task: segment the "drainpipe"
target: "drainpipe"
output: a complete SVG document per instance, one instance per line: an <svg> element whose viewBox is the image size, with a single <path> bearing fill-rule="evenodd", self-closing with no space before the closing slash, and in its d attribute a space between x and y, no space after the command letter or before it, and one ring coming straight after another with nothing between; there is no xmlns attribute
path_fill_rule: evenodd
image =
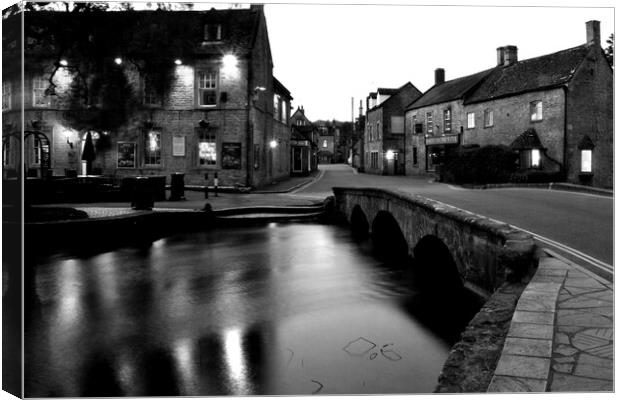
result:
<svg viewBox="0 0 620 400"><path fill-rule="evenodd" d="M561 172L565 173L565 178L567 181L568 175L568 171L567 144L568 124L567 120L568 114L567 107L568 109L568 88L565 84L564 86L562 86L565 101L564 104L564 124L563 147L563 166L560 167Z"/></svg>
<svg viewBox="0 0 620 400"><path fill-rule="evenodd" d="M253 127L251 117L251 110L254 105L254 101L253 96L254 92L253 87L253 79L252 56L251 52L248 57L248 68L247 91L247 122L246 131L247 129L246 137L247 141L246 150L246 187L252 187L253 175Z"/></svg>

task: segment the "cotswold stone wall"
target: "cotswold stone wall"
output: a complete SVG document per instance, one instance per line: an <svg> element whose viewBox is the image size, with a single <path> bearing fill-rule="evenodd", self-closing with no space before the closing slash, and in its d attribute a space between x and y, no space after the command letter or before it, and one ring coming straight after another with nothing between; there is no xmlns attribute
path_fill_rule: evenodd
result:
<svg viewBox="0 0 620 400"><path fill-rule="evenodd" d="M460 275L469 287L487 293L493 292L507 281L514 282L527 279L537 265L536 246L531 236L516 230L505 224L497 223L485 218L476 216L425 198L392 191L370 188L334 188L336 208L350 222L354 207L359 206L365 215L370 228L379 212L386 211L392 214L408 244L409 255L413 256L414 249L421 239L432 236L442 241L449 250Z"/></svg>

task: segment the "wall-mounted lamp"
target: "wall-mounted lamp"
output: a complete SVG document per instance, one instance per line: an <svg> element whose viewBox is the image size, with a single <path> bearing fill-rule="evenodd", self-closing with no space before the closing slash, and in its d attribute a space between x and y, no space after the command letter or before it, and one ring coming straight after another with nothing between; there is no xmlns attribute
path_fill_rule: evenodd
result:
<svg viewBox="0 0 620 400"><path fill-rule="evenodd" d="M65 59L61 59L59 62L60 65L64 67L68 66L68 61Z"/></svg>
<svg viewBox="0 0 620 400"><path fill-rule="evenodd" d="M236 56L232 54L225 54L222 59L223 65L225 69L235 68L237 66L238 60Z"/></svg>
<svg viewBox="0 0 620 400"><path fill-rule="evenodd" d="M114 63L118 65L121 65L122 63L122 58L118 57L117 56L114 60Z"/></svg>
<svg viewBox="0 0 620 400"><path fill-rule="evenodd" d="M180 65L182 65L183 64L181 59L175 59L174 63L179 66Z"/></svg>
<svg viewBox="0 0 620 400"><path fill-rule="evenodd" d="M64 133L66 140L67 143L72 150L74 145L74 144L70 139L72 135L71 131L66 130Z"/></svg>
<svg viewBox="0 0 620 400"><path fill-rule="evenodd" d="M270 147L273 149L277 147L278 143L275 139L274 139L269 142Z"/></svg>
<svg viewBox="0 0 620 400"><path fill-rule="evenodd" d="M393 160L395 155L394 151L392 150L388 150L385 155L387 160Z"/></svg>

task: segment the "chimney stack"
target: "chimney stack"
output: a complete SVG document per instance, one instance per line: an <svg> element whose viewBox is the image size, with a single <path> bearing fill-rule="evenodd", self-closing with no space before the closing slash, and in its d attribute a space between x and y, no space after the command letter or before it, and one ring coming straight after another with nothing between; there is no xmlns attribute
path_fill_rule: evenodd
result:
<svg viewBox="0 0 620 400"><path fill-rule="evenodd" d="M435 70L435 85L441 84L445 82L445 70L442 68L438 68L436 69Z"/></svg>
<svg viewBox="0 0 620 400"><path fill-rule="evenodd" d="M507 66L514 64L518 61L517 51L518 51L517 47L512 45L509 45L504 47L504 65Z"/></svg>
<svg viewBox="0 0 620 400"><path fill-rule="evenodd" d="M599 46L601 42L600 35L600 22L596 20L592 20L587 22L586 23L587 44L589 45L593 44Z"/></svg>
<svg viewBox="0 0 620 400"><path fill-rule="evenodd" d="M504 47L498 47L497 50L497 66L503 66L504 64Z"/></svg>

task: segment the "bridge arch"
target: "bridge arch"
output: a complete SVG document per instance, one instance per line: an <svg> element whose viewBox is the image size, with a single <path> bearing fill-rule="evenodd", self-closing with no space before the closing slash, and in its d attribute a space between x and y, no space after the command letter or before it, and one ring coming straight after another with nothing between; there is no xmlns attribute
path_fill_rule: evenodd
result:
<svg viewBox="0 0 620 400"><path fill-rule="evenodd" d="M440 287L446 289L459 289L463 287L463 282L456 263L448 246L439 237L432 235L426 235L419 240L413 249L414 261L414 271L421 281L428 287Z"/></svg>
<svg viewBox="0 0 620 400"><path fill-rule="evenodd" d="M370 228L368 220L365 213L359 205L355 205L352 210L350 218L350 224L352 232L354 237L362 239L367 237L369 233Z"/></svg>
<svg viewBox="0 0 620 400"><path fill-rule="evenodd" d="M377 213L372 223L371 238L375 249L382 257L395 260L402 260L407 258L409 254L409 245L402 231L398 222L390 212L383 210Z"/></svg>

